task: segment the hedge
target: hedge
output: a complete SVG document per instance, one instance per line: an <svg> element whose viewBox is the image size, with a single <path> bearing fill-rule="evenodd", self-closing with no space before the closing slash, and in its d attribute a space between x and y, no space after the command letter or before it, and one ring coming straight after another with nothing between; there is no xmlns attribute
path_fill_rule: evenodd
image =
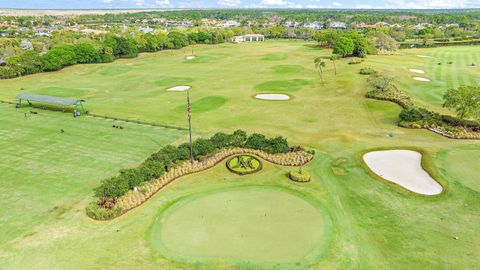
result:
<svg viewBox="0 0 480 270"><path fill-rule="evenodd" d="M125 194L130 190L144 183L158 178L168 171L176 164L182 161L188 160L190 155L190 147L188 143L177 146L166 146L157 152L151 155L139 166L135 168L125 169L121 170L119 175L109 178L103 180L100 186L95 189L95 194L98 199L107 202L106 198L117 198ZM208 139L198 139L193 142L192 147L194 159L199 160L206 156L210 155L223 148L230 147L241 147L255 149L264 151L270 154L288 153L291 150L286 139L282 137L267 138L263 135L255 133L248 136L245 131L237 130L231 134L217 133Z"/></svg>

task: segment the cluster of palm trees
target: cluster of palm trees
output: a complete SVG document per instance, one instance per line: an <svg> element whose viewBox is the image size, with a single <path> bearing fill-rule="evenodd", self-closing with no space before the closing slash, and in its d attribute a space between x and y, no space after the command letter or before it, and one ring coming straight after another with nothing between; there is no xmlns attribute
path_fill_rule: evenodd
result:
<svg viewBox="0 0 480 270"><path fill-rule="evenodd" d="M323 69L326 65L326 63L324 60L324 59L328 59L331 61L332 61L334 68L334 74L337 75L337 73L335 61L339 59L341 57L338 55L332 54L334 55L332 55L328 57L322 57L320 56L315 58L314 61L315 67L317 71L318 71L322 82L323 82Z"/></svg>

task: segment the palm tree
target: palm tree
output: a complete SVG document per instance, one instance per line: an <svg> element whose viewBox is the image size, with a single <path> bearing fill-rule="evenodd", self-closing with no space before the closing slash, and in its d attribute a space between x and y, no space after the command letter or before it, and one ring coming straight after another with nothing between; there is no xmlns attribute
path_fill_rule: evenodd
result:
<svg viewBox="0 0 480 270"><path fill-rule="evenodd" d="M315 67L319 73L320 77L323 83L323 67L327 66L326 65L326 64L322 59L321 57L316 57L314 60Z"/></svg>
<svg viewBox="0 0 480 270"><path fill-rule="evenodd" d="M329 59L333 62L334 70L335 75L337 75L337 73L335 61L339 59L339 56L334 54L330 56Z"/></svg>

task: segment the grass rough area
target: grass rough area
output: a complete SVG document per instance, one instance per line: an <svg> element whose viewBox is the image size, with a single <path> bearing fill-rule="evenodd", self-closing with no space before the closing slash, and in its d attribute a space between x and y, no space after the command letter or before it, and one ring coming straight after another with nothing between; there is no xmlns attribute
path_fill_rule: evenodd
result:
<svg viewBox="0 0 480 270"><path fill-rule="evenodd" d="M203 172L190 175L172 183L141 206L110 222L97 222L86 217L85 208L92 199L92 190L103 179L117 173L120 168L135 167L151 154L166 144L182 143L189 139L186 132L90 118L38 110L40 114L26 119L22 113L29 111L0 104L0 240L0 266L2 270L21 269L256 269L463 269L478 269L480 209L480 196L478 176L480 146L478 141L447 139L430 131L397 127L400 106L393 103L364 98L367 87L366 77L358 73L361 66L348 65L347 59L336 60L337 76L329 60L324 70L324 84L312 64L315 57L329 57L333 52L329 49L317 49L315 41L271 41L256 43L209 45L195 45L195 55L218 53L226 55L208 63L186 64L183 56L191 53L191 48L140 55L137 59L121 59L109 64L75 65L56 72L42 73L0 81L0 99L13 101L20 90L34 93L44 88L85 89L89 92L77 97L86 99L85 108L93 113L186 126L186 93L169 93L155 83L163 77L191 77L192 124L194 137L207 137L218 131L228 132L241 128L249 133L258 132L270 137L280 135L288 138L291 143L316 150L317 157L303 167L315 180L305 185L286 179L291 169L264 162L262 172L245 176L233 175L221 164ZM328 229L312 260L279 266L229 260L221 255L208 263L184 263L151 247L148 233L162 211L181 199L215 190L244 188L248 186L276 187L293 191L303 199L313 198L329 214ZM468 66L473 61L480 63L480 46L402 50L396 55L369 55L362 66L389 72L397 81L398 88L407 93L415 104L443 114L454 113L441 106L443 93L447 88L480 81L480 68ZM363 167L360 153L371 148L419 148L424 154L425 169L445 186L445 192L437 196L422 196L385 184ZM284 81L296 79L309 81L289 102L266 102L252 99L258 92L254 86L270 81ZM211 96L224 98L225 102L214 110L198 110L200 104L193 103ZM432 80L429 84L414 81L408 68L424 69ZM305 69L299 73L276 73L272 68L278 65L300 65ZM127 66L129 71L109 77L101 73L105 67ZM278 61L263 61L263 57L270 54L285 54L288 58ZM434 55L436 58L420 58L415 55ZM123 130L111 128L113 124L125 126ZM243 216L237 216L242 224L248 223Z"/></svg>

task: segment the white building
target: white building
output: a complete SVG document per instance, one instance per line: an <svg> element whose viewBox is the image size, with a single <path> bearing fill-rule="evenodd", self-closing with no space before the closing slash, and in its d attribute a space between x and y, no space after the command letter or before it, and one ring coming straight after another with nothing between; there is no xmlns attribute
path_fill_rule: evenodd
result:
<svg viewBox="0 0 480 270"><path fill-rule="evenodd" d="M304 27L309 28L315 30L319 30L323 28L323 25L320 23L316 21L313 22L304 24Z"/></svg>
<svg viewBox="0 0 480 270"><path fill-rule="evenodd" d="M219 26L227 28L230 27L237 27L241 26L241 23L238 22L234 20L229 20Z"/></svg>
<svg viewBox="0 0 480 270"><path fill-rule="evenodd" d="M342 22L335 22L335 21L330 23L330 28L333 29L342 29L342 30L347 28L346 23Z"/></svg>
<svg viewBox="0 0 480 270"><path fill-rule="evenodd" d="M147 28L139 28L138 31L143 33L144 34L151 33L155 30L152 28L150 28L150 26L145 27Z"/></svg>
<svg viewBox="0 0 480 270"><path fill-rule="evenodd" d="M264 35L258 34L247 34L249 35L239 36L235 36L232 38L232 42L236 43L247 42L264 41L265 39Z"/></svg>

